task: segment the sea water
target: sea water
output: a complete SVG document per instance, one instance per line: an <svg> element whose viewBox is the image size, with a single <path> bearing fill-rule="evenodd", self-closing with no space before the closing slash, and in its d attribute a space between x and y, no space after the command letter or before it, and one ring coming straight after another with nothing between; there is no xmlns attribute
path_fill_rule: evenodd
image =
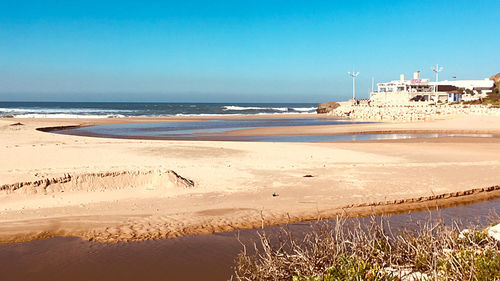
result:
<svg viewBox="0 0 500 281"><path fill-rule="evenodd" d="M35 118L101 118L118 117L141 116L145 117L166 116L196 116L229 115L244 114L248 115L271 114L314 114L317 107L317 103L117 103L111 102L107 103L85 102L0 102L0 117Z"/></svg>

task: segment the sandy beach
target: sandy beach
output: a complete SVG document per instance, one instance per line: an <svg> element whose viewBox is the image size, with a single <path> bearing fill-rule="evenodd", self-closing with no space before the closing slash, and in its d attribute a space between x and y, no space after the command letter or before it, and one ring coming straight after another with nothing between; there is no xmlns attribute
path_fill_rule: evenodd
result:
<svg viewBox="0 0 500 281"><path fill-rule="evenodd" d="M113 139L65 135L43 132L38 128L138 122L157 122L203 120L210 118L175 117L171 118L38 119L0 118L0 241L4 243L56 236L77 236L92 240L111 242L176 237L189 234L208 233L320 218L334 217L340 214L354 215L417 209L496 197L500 196L500 138L475 138L471 137L324 143L279 143ZM469 116L421 122L395 122L347 125L265 128L234 131L227 134L314 134L388 132L423 132L500 133L500 121L497 117ZM259 116L259 118L273 118L277 116Z"/></svg>

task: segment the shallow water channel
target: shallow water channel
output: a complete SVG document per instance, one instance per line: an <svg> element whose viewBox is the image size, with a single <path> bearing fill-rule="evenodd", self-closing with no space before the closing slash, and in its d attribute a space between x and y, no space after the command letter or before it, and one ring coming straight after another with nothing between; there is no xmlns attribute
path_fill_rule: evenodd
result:
<svg viewBox="0 0 500 281"><path fill-rule="evenodd" d="M359 122L342 119L328 118L291 118L257 119L217 119L202 121L170 122L158 123L133 123L102 125L68 129L53 131L56 133L74 135L114 138L149 139L176 140L187 140L234 141L273 142L324 142L347 141L388 140L418 138L463 137L476 137L489 138L498 136L490 134L460 134L438 133L375 133L353 134L281 135L238 135L224 134L227 132L245 129L280 127L318 126L333 125L361 124L369 122Z"/></svg>
<svg viewBox="0 0 500 281"><path fill-rule="evenodd" d="M88 242L78 238L55 238L23 243L0 245L0 280L66 280L70 281L85 280L170 280L174 281L195 280L228 280L232 273L233 260L243 248L236 237L238 232L242 242L250 246L257 238L257 232L262 229L252 229L225 233L216 233L209 235L192 235L179 238L137 242L109 243ZM389 218L392 229L411 228L419 222L427 221L430 216L434 218L440 216L447 225L454 220L460 220L464 225L473 224L488 225L491 212L500 212L500 199L487 201L440 209L439 211L423 211L393 215ZM292 224L288 226L295 236L300 236L310 230L310 222ZM269 234L277 233L279 229L278 225L263 229Z"/></svg>

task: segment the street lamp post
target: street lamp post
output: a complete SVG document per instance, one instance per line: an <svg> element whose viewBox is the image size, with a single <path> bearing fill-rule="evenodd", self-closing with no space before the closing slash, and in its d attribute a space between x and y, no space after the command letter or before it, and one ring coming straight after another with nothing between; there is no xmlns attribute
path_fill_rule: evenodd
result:
<svg viewBox="0 0 500 281"><path fill-rule="evenodd" d="M352 77L353 81L353 95L352 99L355 100L355 79L359 74L359 72L354 72L355 71L351 72L348 72L348 75Z"/></svg>
<svg viewBox="0 0 500 281"><path fill-rule="evenodd" d="M436 67L432 67L432 69L436 74L436 81L435 92L437 92L438 88L438 82L439 72L443 71L443 67L439 67L438 63L437 65L436 63Z"/></svg>

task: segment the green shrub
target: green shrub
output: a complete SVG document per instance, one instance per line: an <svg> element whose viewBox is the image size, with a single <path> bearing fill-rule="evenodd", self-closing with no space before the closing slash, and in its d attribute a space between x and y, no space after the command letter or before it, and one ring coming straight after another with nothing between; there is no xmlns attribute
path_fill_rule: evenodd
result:
<svg viewBox="0 0 500 281"><path fill-rule="evenodd" d="M264 234L260 235L261 249L254 255L248 255L243 251L236 260L235 273L236 280L254 280L335 281L346 280L350 281L399 280L406 274L418 274L422 280L444 281L449 280L469 280L473 281L500 280L500 243L488 236L486 230L474 229L463 231L454 222L453 229L437 222L429 222L412 231L404 230L394 234L388 223L374 221L370 224L353 223L347 226L345 220L339 219L334 225L321 222L311 226L311 230L304 238L296 239L284 228L279 236L278 243L272 243L270 237Z"/></svg>
<svg viewBox="0 0 500 281"><path fill-rule="evenodd" d="M487 250L484 251L476 249L471 249L465 247L457 251L452 251L438 261L438 270L442 276L446 276L452 273L459 273L463 276L470 276L472 280L482 281L491 280L500 280L500 255L497 251Z"/></svg>
<svg viewBox="0 0 500 281"><path fill-rule="evenodd" d="M325 274L321 276L302 276L298 274L293 277L292 281L357 281L361 280L366 281L395 280L395 277L391 276L391 273L385 271L379 266L351 257L342 256L336 263L336 265L327 269Z"/></svg>

